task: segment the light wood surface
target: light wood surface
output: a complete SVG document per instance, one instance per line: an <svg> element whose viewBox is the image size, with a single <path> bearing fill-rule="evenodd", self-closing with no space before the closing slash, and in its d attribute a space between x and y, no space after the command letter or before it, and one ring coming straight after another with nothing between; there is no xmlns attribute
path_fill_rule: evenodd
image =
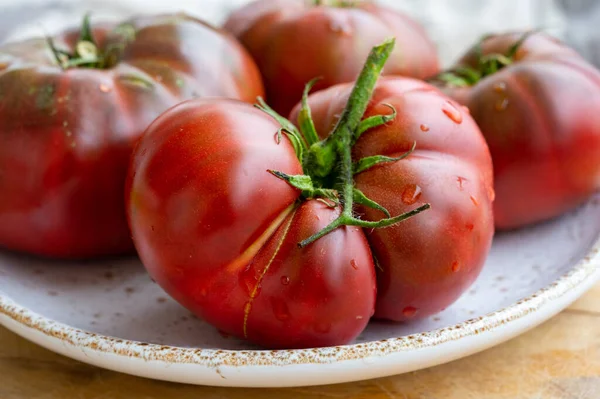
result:
<svg viewBox="0 0 600 399"><path fill-rule="evenodd" d="M309 398L440 399L600 399L600 284L570 308L542 326L508 343L476 355L445 365L405 375L356 383L319 387L268 390L260 389L235 389L188 386L142 379L96 368L59 356L29 342L0 327L0 399L42 398L47 399L120 399L141 398L145 399L180 398L226 399L248 398L252 399Z"/></svg>

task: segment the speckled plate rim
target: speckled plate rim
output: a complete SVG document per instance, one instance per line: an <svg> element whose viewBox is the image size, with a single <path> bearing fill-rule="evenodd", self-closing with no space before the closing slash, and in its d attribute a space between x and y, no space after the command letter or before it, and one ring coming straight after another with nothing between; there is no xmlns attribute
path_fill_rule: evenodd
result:
<svg viewBox="0 0 600 399"><path fill-rule="evenodd" d="M345 346L303 350L241 351L171 347L119 339L87 332L44 317L21 306L0 292L0 324L27 339L50 350L74 359L100 367L143 377L175 382L206 385L248 387L285 387L330 384L362 380L399 374L437 365L470 355L508 340L544 322L564 309L600 281L600 238L588 254L567 273L553 283L527 298L496 312L449 327L403 337Z"/></svg>

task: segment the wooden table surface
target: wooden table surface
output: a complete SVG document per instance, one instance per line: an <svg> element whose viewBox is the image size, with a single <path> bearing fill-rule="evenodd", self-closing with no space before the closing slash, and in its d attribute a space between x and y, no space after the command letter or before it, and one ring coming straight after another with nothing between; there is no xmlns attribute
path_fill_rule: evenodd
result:
<svg viewBox="0 0 600 399"><path fill-rule="evenodd" d="M107 399L154 398L203 399L254 398L258 399L303 398L444 399L600 399L600 284L574 305L550 321L526 334L505 344L479 354L448 364L410 374L362 382L330 386L287 389L235 389L188 386L148 380L108 371L67 359L28 342L0 326L0 399L44 398L49 399Z"/></svg>

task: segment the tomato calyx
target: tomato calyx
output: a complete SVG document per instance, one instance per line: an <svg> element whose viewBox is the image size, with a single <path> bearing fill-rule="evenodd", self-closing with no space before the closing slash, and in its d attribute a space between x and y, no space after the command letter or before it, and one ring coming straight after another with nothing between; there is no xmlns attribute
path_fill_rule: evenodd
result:
<svg viewBox="0 0 600 399"><path fill-rule="evenodd" d="M332 132L327 138L320 140L311 117L308 95L317 80L310 81L305 88L298 120L299 129L288 120L279 115L260 98L256 106L278 121L281 126L275 140L280 141L283 133L290 140L303 167L304 174L292 176L279 171L269 170L274 176L283 180L293 187L301 191L303 199L315 198L329 200L335 205L342 205L343 209L339 217L322 230L299 243L299 247L305 247L342 226L355 226L365 228L380 228L392 226L418 214L430 208L430 204L426 204L409 212L393 217L388 210L369 198L355 187L354 176L380 164L399 161L410 156L416 147L416 142L409 151L397 158L387 157L382 155L367 157L354 162L352 158L352 148L363 133L369 130L386 124L396 118L397 112L391 105L387 105L393 113L387 115L378 115L363 119L381 72L394 47L395 42L393 39L373 48L356 82L345 108ZM365 221L354 215L354 203L381 211L386 217L378 221Z"/></svg>
<svg viewBox="0 0 600 399"><path fill-rule="evenodd" d="M484 55L482 47L483 42L489 37L487 36L482 38L475 48L477 64L477 67L465 66L459 66L441 73L429 80L431 82L441 83L447 86L454 87L469 87L473 86L483 79L494 74L507 67L513 64L517 53L523 44L529 37L538 32L534 30L526 32L513 44L505 54L495 53Z"/></svg>
<svg viewBox="0 0 600 399"><path fill-rule="evenodd" d="M66 51L58 48L55 43L52 37L46 37L46 41L56 63L64 70L72 68L110 69L118 63L127 44L135 39L135 28L130 24L125 23L118 26L113 32L117 36L119 40L112 42L104 49L99 48L92 31L90 20L90 15L86 14L83 20L78 41L73 52Z"/></svg>

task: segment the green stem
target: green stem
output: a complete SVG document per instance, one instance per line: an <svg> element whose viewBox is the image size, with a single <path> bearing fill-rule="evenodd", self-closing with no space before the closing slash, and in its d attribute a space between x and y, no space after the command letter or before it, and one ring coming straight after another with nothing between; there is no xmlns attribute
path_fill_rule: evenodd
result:
<svg viewBox="0 0 600 399"><path fill-rule="evenodd" d="M373 48L355 84L345 108L332 133L327 139L313 145L307 155L305 165L305 172L309 175L322 178L330 175L337 164L340 154L336 147L340 144L350 147L358 134L358 129L371 98L381 72L395 45L395 39L391 39Z"/></svg>
<svg viewBox="0 0 600 399"><path fill-rule="evenodd" d="M344 206L343 215L352 218L353 206L354 174L351 150L356 135L360 134L358 129L370 101L377 82L385 64L395 45L395 38L373 48L357 80L344 110L332 133L324 143L325 147L335 148L339 162L340 173L339 177L343 185L342 198ZM335 167L335 163L326 167L331 171Z"/></svg>
<svg viewBox="0 0 600 399"><path fill-rule="evenodd" d="M395 46L395 39L389 39L382 44L373 48L360 74L352 91L347 104L329 140L344 139L349 133L353 139L362 120L372 96L375 87L383 68Z"/></svg>

